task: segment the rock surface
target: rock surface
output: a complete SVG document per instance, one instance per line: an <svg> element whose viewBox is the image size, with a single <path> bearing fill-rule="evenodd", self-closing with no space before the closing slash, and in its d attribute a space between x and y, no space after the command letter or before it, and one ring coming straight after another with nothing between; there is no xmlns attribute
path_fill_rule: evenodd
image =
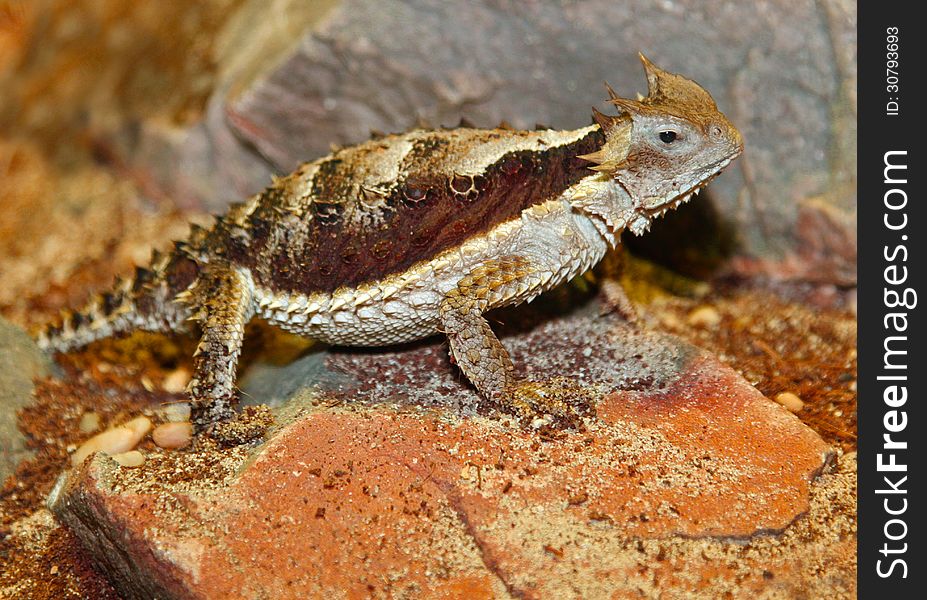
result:
<svg viewBox="0 0 927 600"><path fill-rule="evenodd" d="M589 123L590 106L604 101L603 79L627 95L646 90L636 53L641 50L661 66L690 76L707 87L744 134L748 152L711 187L713 205L721 220L734 228L748 255L779 259L789 257L805 268L761 262L762 268L789 276L823 276L813 261L821 259L839 283L855 278L855 248L828 247L823 259L802 250L809 240L799 228L807 220L831 227L825 238L855 240L856 74L855 6L840 0L765 3L762 9L719 1L669 2L591 0L582 4L352 0L321 3L312 11L302 2L286 1L274 5L286 18L270 18L264 1L245 2L219 36L222 70L201 122L178 131L153 122L119 143L123 154L171 198L215 210L265 187L271 173L288 173L299 163L328 153L330 145L366 141L370 130L398 131L425 121L437 125L456 125L462 116L479 126L493 126L501 120L529 129L539 122L556 127L577 127Z"/></svg>
<svg viewBox="0 0 927 600"><path fill-rule="evenodd" d="M434 343L390 352L315 352L284 368L279 377L253 378L249 394L276 401L280 424L262 447L221 450L202 446L186 452L151 453L143 466L125 470L101 454L64 478L50 498L50 508L72 529L125 595L174 598L369 595L465 597L622 597L659 590L715 598L726 590L811 589L820 584L806 570L814 560L851 560L853 542L841 531L852 527L852 509L843 524L806 538L791 557L776 545L809 524L801 517L815 506L814 480L832 460L831 450L814 432L706 353L669 336L630 329L616 318L600 318L586 310L505 339L527 378L555 372L599 391L598 417L587 421L586 430L544 435L522 429L484 409L447 363L443 346ZM852 590L852 570L835 575L843 590ZM831 473L828 485L850 485ZM739 552L749 560L730 561L730 552ZM303 387L299 374L321 385ZM286 384L270 390L265 383L275 379Z"/></svg>
<svg viewBox="0 0 927 600"><path fill-rule="evenodd" d="M31 452L25 447L25 439L17 427L17 410L30 402L33 386L33 378L48 374L50 362L23 330L0 318L0 443L0 483L13 472L20 461L30 456Z"/></svg>

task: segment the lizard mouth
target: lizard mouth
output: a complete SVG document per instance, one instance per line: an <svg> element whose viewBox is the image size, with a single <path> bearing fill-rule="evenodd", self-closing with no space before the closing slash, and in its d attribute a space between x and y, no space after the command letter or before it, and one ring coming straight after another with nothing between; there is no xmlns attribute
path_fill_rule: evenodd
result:
<svg viewBox="0 0 927 600"><path fill-rule="evenodd" d="M672 197L656 207L650 208L646 208L642 207L638 209L641 214L651 220L662 216L667 212L677 208L688 201L695 196L721 173L738 155L733 155L714 164L710 175L701 180L696 186L686 191Z"/></svg>

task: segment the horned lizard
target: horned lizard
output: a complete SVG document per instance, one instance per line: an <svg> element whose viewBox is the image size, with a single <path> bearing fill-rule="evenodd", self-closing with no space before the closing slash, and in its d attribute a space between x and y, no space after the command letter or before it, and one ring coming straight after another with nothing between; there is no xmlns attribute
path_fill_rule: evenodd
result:
<svg viewBox="0 0 927 600"><path fill-rule="evenodd" d="M655 218L689 200L743 151L741 134L718 109L709 93L688 78L662 70L641 56L648 83L648 96L634 100L622 98L606 85L616 116L593 110L594 124L575 130L452 129L412 131L374 139L305 164L243 203L234 205L208 229L193 227L188 238L167 254L154 254L150 265L93 300L82 312L66 312L59 323L47 325L37 336L43 349L66 352L102 338L141 330L160 332L200 332L189 390L195 423L201 430L229 419L234 413L236 370L246 323L256 315L290 332L337 345L376 346L402 343L442 332L449 342L451 358L484 398L528 421L542 417L572 421L576 410L559 396L516 380L508 352L492 331L484 315L489 309L525 302L592 267L616 244L623 229L642 235Z"/></svg>

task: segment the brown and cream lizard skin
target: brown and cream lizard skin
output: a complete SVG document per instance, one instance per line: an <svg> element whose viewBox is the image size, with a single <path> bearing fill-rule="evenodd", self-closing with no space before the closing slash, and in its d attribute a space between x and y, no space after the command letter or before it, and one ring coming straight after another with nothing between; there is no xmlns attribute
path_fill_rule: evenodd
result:
<svg viewBox="0 0 927 600"><path fill-rule="evenodd" d="M641 55L649 85L647 98L627 100L608 90L618 115L610 116L594 111L594 125L572 131L491 129L417 130L348 147L303 166L244 203L235 205L208 230L197 228L168 255L154 255L151 265L96 299L82 312L68 312L60 323L47 326L37 337L48 351L69 351L99 339L133 331L186 332L194 321L200 335L189 392L200 429L231 418L235 396L235 373L246 323L255 315L289 331L337 345L376 346L401 343L442 332L448 337L452 358L484 398L523 418L572 419L574 409L557 397L515 380L510 357L483 317L489 309L525 302L597 264L625 228L642 235L654 218L688 200L742 152L742 138L704 89L687 78L658 69Z"/></svg>

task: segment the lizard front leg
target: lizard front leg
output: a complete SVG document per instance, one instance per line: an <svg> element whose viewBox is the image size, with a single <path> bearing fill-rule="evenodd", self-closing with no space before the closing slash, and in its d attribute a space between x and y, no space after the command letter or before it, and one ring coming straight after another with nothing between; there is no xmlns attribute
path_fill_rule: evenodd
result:
<svg viewBox="0 0 927 600"><path fill-rule="evenodd" d="M599 282L599 293L603 306L601 314L617 313L629 323L635 325L641 325L640 314L621 283L621 275L626 269L628 258L627 250L614 249L606 253L595 269L594 273Z"/></svg>
<svg viewBox="0 0 927 600"><path fill-rule="evenodd" d="M236 369L241 349L245 326L254 314L253 286L248 275L230 266L221 264L210 264L200 275L193 285L178 297L178 301L189 305L192 319L198 321L201 329L201 339L194 355L194 372L188 387L188 392L191 398L193 422L199 430L229 419L234 411Z"/></svg>
<svg viewBox="0 0 927 600"><path fill-rule="evenodd" d="M449 341L450 353L460 369L483 396L528 423L546 415L570 425L577 425L580 420L578 412L570 402L565 386L515 380L513 362L506 349L495 335L483 315L492 306L499 305L518 292L538 283L540 279L532 270L527 260L517 256L508 256L481 264L459 280L456 287L448 292L440 305L439 314L443 329Z"/></svg>

